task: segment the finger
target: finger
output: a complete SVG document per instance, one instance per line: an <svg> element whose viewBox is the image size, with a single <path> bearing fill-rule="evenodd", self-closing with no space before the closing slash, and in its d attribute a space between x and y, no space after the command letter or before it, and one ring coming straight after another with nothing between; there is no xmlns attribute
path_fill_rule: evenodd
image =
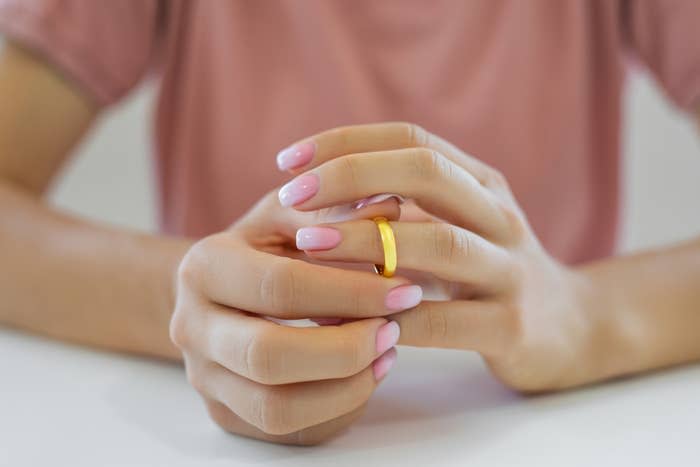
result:
<svg viewBox="0 0 700 467"><path fill-rule="evenodd" d="M510 229L510 220L503 208L503 202L476 180L470 173L435 151L422 148L355 154L331 160L311 171L297 177L279 190L279 199L283 206L293 206L300 211L310 211L350 202L380 193L395 193L406 198L412 198L423 209L451 223L468 229L489 238L507 239Z"/></svg>
<svg viewBox="0 0 700 467"><path fill-rule="evenodd" d="M398 324L379 318L359 320L342 325L306 328L286 326L237 311L213 305L214 309L204 313L200 323L194 322L188 331L190 335L189 347L233 372L262 384L275 385L317 380L345 378L361 372L397 342L399 337Z"/></svg>
<svg viewBox="0 0 700 467"><path fill-rule="evenodd" d="M401 331L399 344L420 347L433 347L455 349L474 350L486 356L497 355L505 350L513 334L513 324L503 308L497 303L478 301L424 301L418 307L392 316L399 324Z"/></svg>
<svg viewBox="0 0 700 467"><path fill-rule="evenodd" d="M477 159L467 155L452 144L414 124L403 122L386 122L382 123L340 127L328 130L296 143L280 152L277 157L278 167L282 170L289 170L296 173L302 170L309 170L335 158L351 154L421 147L432 149L444 154L447 158L469 171L479 182L487 184L493 169Z"/></svg>
<svg viewBox="0 0 700 467"><path fill-rule="evenodd" d="M316 318L311 320L320 326L332 326L339 325L344 323L344 320L341 318Z"/></svg>
<svg viewBox="0 0 700 467"><path fill-rule="evenodd" d="M509 286L513 267L507 250L490 242L471 232L443 222L390 222L396 242L399 267L431 273L445 280L489 287L493 291ZM384 248L375 222L367 220L354 221L303 228L296 232L296 247L307 252L312 259L330 261L361 262L382 264L384 260Z"/></svg>
<svg viewBox="0 0 700 467"><path fill-rule="evenodd" d="M318 444L334 436L349 426L363 414L366 404L346 414L332 420L291 433L283 435L271 435L244 421L226 406L220 402L204 397L209 415L220 426L225 430L235 434L278 444L300 445L305 446Z"/></svg>
<svg viewBox="0 0 700 467"><path fill-rule="evenodd" d="M241 236L253 244L261 238L268 238L273 233L278 233L285 237L293 239L296 232L301 227L315 224L337 222L378 217L384 217L391 220L398 220L402 211L396 198L389 198L380 203L368 205L361 209L356 208L355 202L314 211L305 212L280 207L276 190L269 193L258 202L241 220L236 223L232 233Z"/></svg>
<svg viewBox="0 0 700 467"><path fill-rule="evenodd" d="M274 386L266 386L242 377L213 362L198 361L196 357L189 355L186 362L190 370L188 374L192 385L205 396L223 403L246 422L269 434L282 435L292 433L331 420L349 413L362 406L369 398L378 384L372 368L368 368L358 374L347 378ZM377 360L377 365L387 365L385 361L393 362L397 352L393 349Z"/></svg>
<svg viewBox="0 0 700 467"><path fill-rule="evenodd" d="M290 239L294 238L298 229L310 225L343 222L364 219L370 219L378 217L383 217L389 220L398 220L403 213L398 200L392 197L385 200L379 203L365 205L360 208L355 207L355 203L312 211L305 212L292 209L285 208L276 221L279 231ZM260 224L256 227L260 230Z"/></svg>
<svg viewBox="0 0 700 467"><path fill-rule="evenodd" d="M188 290L197 290L206 299L225 306L282 319L296 319L322 317L364 318L382 316L415 306L421 300L422 292L419 286L407 284L407 280L396 277L385 278L372 273L311 264L300 260L282 257L251 249L226 233L210 237L198 243L188 252L179 269L180 281L190 286Z"/></svg>

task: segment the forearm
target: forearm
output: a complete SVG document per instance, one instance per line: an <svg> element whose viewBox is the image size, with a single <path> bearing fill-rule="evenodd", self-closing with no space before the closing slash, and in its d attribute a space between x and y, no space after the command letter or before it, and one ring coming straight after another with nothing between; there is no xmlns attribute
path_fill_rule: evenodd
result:
<svg viewBox="0 0 700 467"><path fill-rule="evenodd" d="M590 368L589 379L593 380L644 371L692 361L700 359L700 238L674 247L600 261L583 266L579 269L588 285L587 313L594 319L594 338L589 340Z"/></svg>
<svg viewBox="0 0 700 467"><path fill-rule="evenodd" d="M0 323L66 340L109 349L169 358L179 358L179 353L169 341L168 326L174 300L174 277L177 264L189 245L187 240L152 236L96 226L50 210L40 199L3 181L0 185L0 253Z"/></svg>

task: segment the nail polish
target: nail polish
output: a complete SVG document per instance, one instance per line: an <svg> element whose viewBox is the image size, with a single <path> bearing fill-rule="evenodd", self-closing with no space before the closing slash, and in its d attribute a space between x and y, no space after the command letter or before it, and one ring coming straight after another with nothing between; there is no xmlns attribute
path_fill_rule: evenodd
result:
<svg viewBox="0 0 700 467"><path fill-rule="evenodd" d="M301 203L311 198L317 193L319 186L319 181L318 176L312 173L308 173L300 176L285 185L280 189L278 194L280 203L284 207L290 207Z"/></svg>
<svg viewBox="0 0 700 467"><path fill-rule="evenodd" d="M391 198L393 198L400 204L404 204L405 200L402 196L388 193L378 194L358 201L353 205L353 209L358 210L363 208L374 204L378 204Z"/></svg>
<svg viewBox="0 0 700 467"><path fill-rule="evenodd" d="M303 166L309 163L313 157L316 150L316 144L312 141L308 141L284 149L277 154L276 161L279 169L285 171L295 169Z"/></svg>
<svg viewBox="0 0 700 467"><path fill-rule="evenodd" d="M381 326L378 330L376 336L376 350L378 354L382 354L397 344L400 336L400 328L397 322L393 321L391 321Z"/></svg>
<svg viewBox="0 0 700 467"><path fill-rule="evenodd" d="M320 250L326 250L334 248L341 242L342 238L341 234L337 229L324 227L309 227L299 229L296 234L296 245L299 250L305 250L309 251Z"/></svg>
<svg viewBox="0 0 700 467"><path fill-rule="evenodd" d="M389 350L376 360L372 364L373 373L376 381L380 381L387 374L394 364L396 360L397 356L397 352L395 348L392 348Z"/></svg>
<svg viewBox="0 0 700 467"><path fill-rule="evenodd" d="M326 326L339 325L343 323L343 318L315 318L311 320L320 326Z"/></svg>
<svg viewBox="0 0 700 467"><path fill-rule="evenodd" d="M416 285L403 285L390 290L385 299L385 305L387 309L394 311L400 311L412 308L420 303L422 296L422 290L420 286Z"/></svg>

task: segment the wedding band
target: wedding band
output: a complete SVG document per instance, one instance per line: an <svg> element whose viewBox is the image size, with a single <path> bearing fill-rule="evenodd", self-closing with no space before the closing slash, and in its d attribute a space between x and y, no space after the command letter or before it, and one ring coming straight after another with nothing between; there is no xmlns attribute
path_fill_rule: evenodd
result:
<svg viewBox="0 0 700 467"><path fill-rule="evenodd" d="M374 267L376 273L388 278L393 276L397 267L397 252L395 239L393 231L387 219L383 217L378 217L373 220L377 226L380 234L384 255L384 265L375 264Z"/></svg>

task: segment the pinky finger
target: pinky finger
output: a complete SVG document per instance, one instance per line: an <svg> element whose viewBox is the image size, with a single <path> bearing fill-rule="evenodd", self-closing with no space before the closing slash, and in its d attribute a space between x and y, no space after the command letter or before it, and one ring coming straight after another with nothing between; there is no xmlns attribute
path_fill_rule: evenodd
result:
<svg viewBox="0 0 700 467"><path fill-rule="evenodd" d="M225 405L210 398L204 397L207 410L211 418L223 429L231 433L251 438L279 444L298 445L307 446L322 443L345 429L361 416L367 404L337 418L285 435L272 435L265 432L241 419Z"/></svg>

